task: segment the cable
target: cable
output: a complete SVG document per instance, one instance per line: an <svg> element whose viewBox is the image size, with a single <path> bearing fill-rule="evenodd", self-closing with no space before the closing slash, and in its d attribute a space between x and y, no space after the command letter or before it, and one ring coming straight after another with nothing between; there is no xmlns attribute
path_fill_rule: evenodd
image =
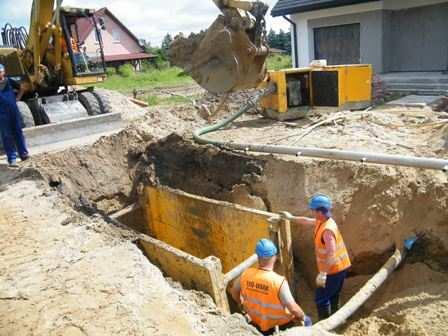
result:
<svg viewBox="0 0 448 336"><path fill-rule="evenodd" d="M13 27L11 24L7 23L2 29L1 33L2 41L3 46L6 47L20 49L22 50L26 48L26 46L28 39L28 34L26 28L22 26L20 27Z"/></svg>

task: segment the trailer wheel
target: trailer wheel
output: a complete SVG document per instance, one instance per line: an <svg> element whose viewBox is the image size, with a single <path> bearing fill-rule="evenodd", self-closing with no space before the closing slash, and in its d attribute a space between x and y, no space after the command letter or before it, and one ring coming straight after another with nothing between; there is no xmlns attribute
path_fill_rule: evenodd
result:
<svg viewBox="0 0 448 336"><path fill-rule="evenodd" d="M33 115L30 108L29 107L25 102L21 101L20 101L16 103L19 110L21 118L22 128L34 127L35 123Z"/></svg>
<svg viewBox="0 0 448 336"><path fill-rule="evenodd" d="M101 109L99 101L93 93L88 91L86 91L78 94L78 99L79 101L84 107L87 111L88 115L92 116L96 115L101 114Z"/></svg>
<svg viewBox="0 0 448 336"><path fill-rule="evenodd" d="M97 90L96 90L92 92L96 97L97 98L100 105L102 115L103 114L111 113L112 111L112 105L110 101L109 97L102 92Z"/></svg>

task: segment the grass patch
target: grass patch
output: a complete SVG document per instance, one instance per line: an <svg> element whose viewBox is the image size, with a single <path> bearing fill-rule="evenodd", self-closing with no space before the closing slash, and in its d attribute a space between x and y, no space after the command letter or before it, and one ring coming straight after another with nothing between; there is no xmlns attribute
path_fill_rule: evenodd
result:
<svg viewBox="0 0 448 336"><path fill-rule="evenodd" d="M280 55L276 54L278 55L273 55L269 56L267 60L267 64L268 70L276 70L287 69L292 67L292 59L290 55Z"/></svg>
<svg viewBox="0 0 448 336"><path fill-rule="evenodd" d="M125 93L131 92L135 89L139 90L143 90L154 87L172 86L192 83L193 81L190 77L184 74L182 70L176 67L170 67L162 70L153 69L138 73L132 73L125 77L119 74L114 74L108 77L104 83L98 85L98 87L112 90L116 90Z"/></svg>
<svg viewBox="0 0 448 336"><path fill-rule="evenodd" d="M108 68L108 76L105 82L97 85L98 87L122 92L129 95L134 89L139 90L149 90L155 87L164 87L189 84L195 83L192 78L184 74L183 70L177 67L169 67L161 69L156 69L151 67L146 68L144 72L134 73L130 67L126 65L119 68L118 73L112 68ZM278 70L292 67L292 63L291 56L287 55L270 55L267 60L267 65L269 70ZM186 102L184 98L175 96L165 99L161 99L155 96L147 96L146 100L152 105L160 105L161 101L169 103L181 103Z"/></svg>
<svg viewBox="0 0 448 336"><path fill-rule="evenodd" d="M164 97L152 95L149 95L144 98L149 105L149 106L153 106L166 105L164 106L183 104L187 103L191 103L191 100L187 98L179 96L170 96Z"/></svg>

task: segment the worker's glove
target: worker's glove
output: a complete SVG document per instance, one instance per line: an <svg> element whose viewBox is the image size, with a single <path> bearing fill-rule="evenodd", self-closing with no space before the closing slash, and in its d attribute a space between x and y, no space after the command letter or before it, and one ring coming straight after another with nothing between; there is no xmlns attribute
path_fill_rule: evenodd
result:
<svg viewBox="0 0 448 336"><path fill-rule="evenodd" d="M312 322L311 318L307 315L304 315L302 323L302 325L306 327L310 327L312 326Z"/></svg>
<svg viewBox="0 0 448 336"><path fill-rule="evenodd" d="M324 288L326 285L327 277L327 273L323 272L321 272L317 275L316 280L316 286Z"/></svg>

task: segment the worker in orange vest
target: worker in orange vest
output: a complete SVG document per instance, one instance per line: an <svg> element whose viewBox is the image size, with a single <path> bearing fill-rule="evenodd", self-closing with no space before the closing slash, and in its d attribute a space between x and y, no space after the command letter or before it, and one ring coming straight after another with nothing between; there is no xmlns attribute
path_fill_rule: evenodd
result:
<svg viewBox="0 0 448 336"><path fill-rule="evenodd" d="M316 290L315 301L317 308L319 320L325 319L336 312L339 308L339 299L343 284L351 264L348 252L341 234L336 223L331 217L332 201L328 196L321 194L316 194L311 199L309 203L309 207L313 213L314 218L292 216L290 213L284 212L284 216L293 223L304 225L314 225L314 240L316 260L318 269L318 274L316 280Z"/></svg>
<svg viewBox="0 0 448 336"><path fill-rule="evenodd" d="M296 302L293 297L286 279L282 276L273 271L277 256L277 249L274 243L267 239L261 239L256 246L256 253L258 257L258 267L254 268L250 268L243 272L241 276L235 280L230 292L233 298L238 304L242 305L243 309L249 316L252 324L256 326L262 333L267 335L272 333L277 326L284 328L291 326L295 320L302 321L305 326L310 326L311 322L310 317L306 316L301 308Z"/></svg>

